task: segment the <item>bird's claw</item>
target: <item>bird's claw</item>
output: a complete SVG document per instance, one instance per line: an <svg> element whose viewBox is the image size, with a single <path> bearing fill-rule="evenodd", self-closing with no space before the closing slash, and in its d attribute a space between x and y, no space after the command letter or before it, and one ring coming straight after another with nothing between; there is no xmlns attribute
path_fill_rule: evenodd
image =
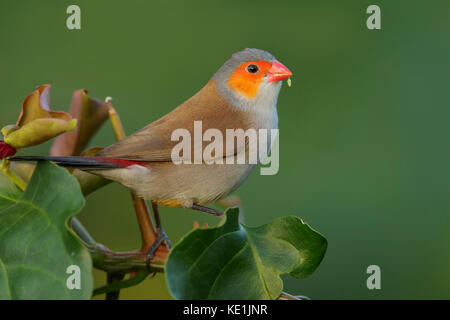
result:
<svg viewBox="0 0 450 320"><path fill-rule="evenodd" d="M157 232L157 237L150 248L148 250L146 256L146 262L147 268L150 268L150 261L154 258L156 250L158 249L160 245L165 245L168 249L172 248L168 237L164 230L158 227Z"/></svg>

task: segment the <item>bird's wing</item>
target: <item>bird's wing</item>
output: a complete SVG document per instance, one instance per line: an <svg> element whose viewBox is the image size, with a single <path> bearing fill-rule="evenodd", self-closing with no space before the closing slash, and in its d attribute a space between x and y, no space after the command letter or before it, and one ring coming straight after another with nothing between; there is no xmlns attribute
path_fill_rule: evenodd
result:
<svg viewBox="0 0 450 320"><path fill-rule="evenodd" d="M245 113L239 112L217 93L213 79L206 86L195 95L184 103L166 115L126 138L102 150L98 155L106 157L144 161L172 161L171 155L173 148L181 141L171 141L172 132L177 129L184 129L188 130L191 136L191 155L194 156L195 152L193 147L194 131L194 121L202 121L202 133L211 127L221 131L225 142L225 130L241 128L245 130L249 125ZM224 157L236 154L242 150L242 146L237 146L232 150L227 150L224 148L223 155ZM203 148L211 142L204 142L199 147Z"/></svg>

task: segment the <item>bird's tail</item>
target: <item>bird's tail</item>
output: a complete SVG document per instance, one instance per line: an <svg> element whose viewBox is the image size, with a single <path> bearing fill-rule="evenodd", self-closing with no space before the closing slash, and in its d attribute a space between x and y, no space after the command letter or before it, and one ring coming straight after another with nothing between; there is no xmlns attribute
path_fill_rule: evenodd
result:
<svg viewBox="0 0 450 320"><path fill-rule="evenodd" d="M12 161L51 161L58 165L65 167L81 169L82 170L100 170L122 168L135 164L138 164L139 161L128 160L124 159L119 159L104 157L93 157L71 156L18 156L14 157L10 157L9 160Z"/></svg>

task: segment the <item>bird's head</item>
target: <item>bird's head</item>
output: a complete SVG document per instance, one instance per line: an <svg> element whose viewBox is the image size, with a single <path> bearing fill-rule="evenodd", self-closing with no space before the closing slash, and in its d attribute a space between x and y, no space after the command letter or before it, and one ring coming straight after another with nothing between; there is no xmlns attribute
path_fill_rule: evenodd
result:
<svg viewBox="0 0 450 320"><path fill-rule="evenodd" d="M213 78L216 81L218 90L233 106L243 108L263 108L276 106L276 103L282 80L291 76L292 72L282 64L270 53L259 49L248 49L233 54L231 58L217 71Z"/></svg>

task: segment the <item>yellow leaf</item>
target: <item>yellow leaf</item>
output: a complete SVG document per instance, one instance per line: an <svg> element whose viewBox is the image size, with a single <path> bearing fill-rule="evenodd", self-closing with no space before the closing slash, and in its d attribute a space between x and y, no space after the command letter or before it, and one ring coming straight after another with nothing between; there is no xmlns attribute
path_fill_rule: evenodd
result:
<svg viewBox="0 0 450 320"><path fill-rule="evenodd" d="M62 133L75 129L77 121L76 119L68 120L49 118L40 118L27 123L27 124L5 136L5 140L3 140L17 150L26 147L40 144Z"/></svg>

